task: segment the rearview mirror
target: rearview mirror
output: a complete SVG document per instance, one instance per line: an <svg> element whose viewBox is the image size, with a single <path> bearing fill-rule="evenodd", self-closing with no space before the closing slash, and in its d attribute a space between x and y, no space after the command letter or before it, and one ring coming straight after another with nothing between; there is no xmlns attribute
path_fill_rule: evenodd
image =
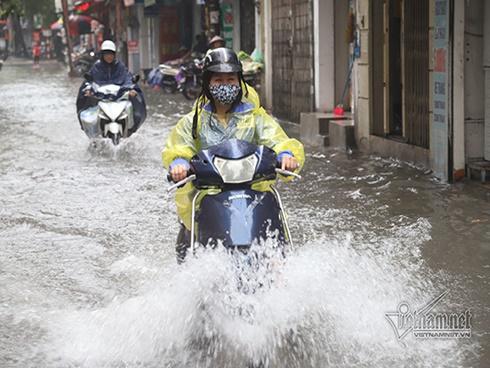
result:
<svg viewBox="0 0 490 368"><path fill-rule="evenodd" d="M133 83L137 83L140 79L140 75L138 74L137 74L133 76L132 79Z"/></svg>

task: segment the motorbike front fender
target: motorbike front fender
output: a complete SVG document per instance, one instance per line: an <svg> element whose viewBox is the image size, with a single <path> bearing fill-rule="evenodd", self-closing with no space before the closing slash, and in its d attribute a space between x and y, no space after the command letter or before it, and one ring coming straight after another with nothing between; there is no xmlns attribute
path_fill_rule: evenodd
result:
<svg viewBox="0 0 490 368"><path fill-rule="evenodd" d="M202 199L195 219L197 226L197 241L204 245L215 245L221 242L226 248L248 247L272 236L276 238L280 243L284 243L286 237L280 206L273 192L261 192L250 189L240 189L227 191L214 195L207 195Z"/></svg>

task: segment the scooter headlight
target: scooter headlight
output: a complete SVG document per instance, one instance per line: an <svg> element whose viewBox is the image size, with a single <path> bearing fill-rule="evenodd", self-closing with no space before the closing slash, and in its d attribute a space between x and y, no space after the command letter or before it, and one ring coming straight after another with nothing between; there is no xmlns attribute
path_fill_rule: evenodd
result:
<svg viewBox="0 0 490 368"><path fill-rule="evenodd" d="M218 157L215 157L214 161L214 165L217 169L222 178L224 183L237 184L252 181L258 161L257 155L253 154L242 159L234 160L229 160Z"/></svg>
<svg viewBox="0 0 490 368"><path fill-rule="evenodd" d="M101 109L99 109L98 117L102 120L110 120L105 112Z"/></svg>
<svg viewBox="0 0 490 368"><path fill-rule="evenodd" d="M117 120L120 121L120 120L124 120L128 118L128 114L123 112L118 118Z"/></svg>

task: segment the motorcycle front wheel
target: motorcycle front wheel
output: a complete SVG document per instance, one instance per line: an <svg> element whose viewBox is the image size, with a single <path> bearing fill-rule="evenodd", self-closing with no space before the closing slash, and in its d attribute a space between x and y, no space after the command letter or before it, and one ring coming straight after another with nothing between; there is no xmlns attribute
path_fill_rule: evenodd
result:
<svg viewBox="0 0 490 368"><path fill-rule="evenodd" d="M108 138L110 138L115 147L116 146L120 143L121 135L119 133L115 134L111 133L108 133Z"/></svg>

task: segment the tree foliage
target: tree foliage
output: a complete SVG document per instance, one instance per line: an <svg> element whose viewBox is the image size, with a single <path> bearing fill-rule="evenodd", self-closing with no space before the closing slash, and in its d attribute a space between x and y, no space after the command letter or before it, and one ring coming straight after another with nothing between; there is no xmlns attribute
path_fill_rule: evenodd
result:
<svg viewBox="0 0 490 368"><path fill-rule="evenodd" d="M54 20L56 19L54 4L53 0L0 0L0 17L5 18L12 14L15 14L19 16L24 16L30 19L33 15L37 14L41 14L43 19L44 26L46 26Z"/></svg>
<svg viewBox="0 0 490 368"><path fill-rule="evenodd" d="M23 15L23 8L22 0L0 0L0 17L3 18L7 18L9 15L14 14Z"/></svg>

